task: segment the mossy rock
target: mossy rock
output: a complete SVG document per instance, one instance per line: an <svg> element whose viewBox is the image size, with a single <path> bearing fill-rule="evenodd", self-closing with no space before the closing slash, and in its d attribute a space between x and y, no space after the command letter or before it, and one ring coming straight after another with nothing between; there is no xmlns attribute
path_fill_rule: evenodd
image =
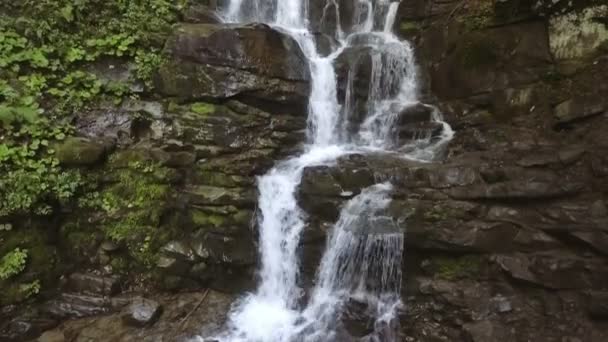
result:
<svg viewBox="0 0 608 342"><path fill-rule="evenodd" d="M56 156L61 164L69 166L83 166L97 164L104 158L106 152L106 148L103 144L95 142L87 138L73 137L68 137L62 142L54 146Z"/></svg>
<svg viewBox="0 0 608 342"><path fill-rule="evenodd" d="M204 116L215 112L217 107L213 104L202 102L198 102L191 105L190 110L195 113Z"/></svg>
<svg viewBox="0 0 608 342"><path fill-rule="evenodd" d="M454 280L474 277L480 273L482 264L482 260L480 256L472 255L456 257L440 257L433 260L432 262L435 276L441 279L448 280Z"/></svg>
<svg viewBox="0 0 608 342"><path fill-rule="evenodd" d="M220 187L238 187L246 185L251 185L252 182L244 177L236 175L231 175L221 172L216 172L208 170L201 170L195 174L195 181L197 184L213 186Z"/></svg>

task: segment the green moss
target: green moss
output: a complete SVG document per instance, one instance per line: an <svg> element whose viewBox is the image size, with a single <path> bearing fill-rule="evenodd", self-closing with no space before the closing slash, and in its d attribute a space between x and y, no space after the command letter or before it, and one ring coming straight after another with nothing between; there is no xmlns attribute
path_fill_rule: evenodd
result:
<svg viewBox="0 0 608 342"><path fill-rule="evenodd" d="M42 285L51 285L56 281L60 273L56 260L56 253L55 248L50 245L47 240L47 231L33 228L24 229L17 228L11 231L0 233L0 256L12 255L12 266L13 271L9 277L3 277L0 281L0 305L5 305L18 303L38 293ZM27 250L27 258L22 254ZM18 254L13 253L17 250L21 251ZM7 260L3 259L3 263Z"/></svg>
<svg viewBox="0 0 608 342"><path fill-rule="evenodd" d="M222 215L208 213L200 210L192 210L192 219L193 223L197 226L204 227L210 226L218 228L219 227L224 226L227 220L226 216Z"/></svg>
<svg viewBox="0 0 608 342"><path fill-rule="evenodd" d="M422 30L422 27L420 23L412 21L403 21L399 26L399 31L404 34L407 35L413 35L417 33Z"/></svg>
<svg viewBox="0 0 608 342"><path fill-rule="evenodd" d="M215 105L209 103L199 102L191 105L191 108L190 106L191 111L197 114L202 115L204 116L215 112Z"/></svg>
<svg viewBox="0 0 608 342"><path fill-rule="evenodd" d="M443 257L432 260L435 271L435 276L442 279L449 280L454 280L464 278L469 278L479 274L481 266L481 261L480 257L471 255L472 256L466 256L454 258Z"/></svg>

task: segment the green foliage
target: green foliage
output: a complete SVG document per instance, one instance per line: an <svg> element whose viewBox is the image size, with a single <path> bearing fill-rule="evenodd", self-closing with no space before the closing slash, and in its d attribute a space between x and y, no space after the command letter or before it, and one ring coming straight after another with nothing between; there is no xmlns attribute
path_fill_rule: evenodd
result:
<svg viewBox="0 0 608 342"><path fill-rule="evenodd" d="M152 75L163 61L160 51L170 27L177 20L177 12L171 0L23 0L0 2L0 171L4 175L0 180L0 216L29 213L50 214L53 202L64 201L74 196L82 181L78 172L62 170L48 143L63 139L72 132L64 119L102 99L109 98L118 103L126 96L132 96L128 84L100 80L93 72L95 62L107 57L135 65L135 77L150 87Z"/></svg>
<svg viewBox="0 0 608 342"><path fill-rule="evenodd" d="M155 71L164 63L163 57L161 56L160 52L155 50L148 52L141 50L135 54L136 75L139 79L144 81L147 87L152 87L152 76Z"/></svg>
<svg viewBox="0 0 608 342"><path fill-rule="evenodd" d="M20 284L18 288L19 293L22 298L26 299L38 294L39 293L41 288L41 284L39 280L34 280L34 281L30 283Z"/></svg>
<svg viewBox="0 0 608 342"><path fill-rule="evenodd" d="M113 241L126 244L131 255L140 266L151 267L156 259L156 252L164 241L164 235L159 231L160 219L170 192L170 187L166 184L159 184L158 176L164 174L164 168L157 164L150 162L131 161L126 168L112 171L116 178L114 184L101 192L89 196L81 201L81 206L99 209L104 212L104 220L103 224L105 235Z"/></svg>
<svg viewBox="0 0 608 342"><path fill-rule="evenodd" d="M17 248L16 249L2 257L0 260L0 280L6 280L22 272L25 268L27 260L28 255L28 251Z"/></svg>
<svg viewBox="0 0 608 342"><path fill-rule="evenodd" d="M51 142L64 139L71 131L69 126L52 124L48 120L41 118L28 122L14 118L10 118L4 123L4 127L8 132L0 138L0 171L4 175L0 180L0 217L15 214L25 214L31 212L40 215L50 214L52 209L49 203L56 201L65 201L72 197L81 184L80 174L76 171L61 170L58 160L54 156L54 151L49 147Z"/></svg>

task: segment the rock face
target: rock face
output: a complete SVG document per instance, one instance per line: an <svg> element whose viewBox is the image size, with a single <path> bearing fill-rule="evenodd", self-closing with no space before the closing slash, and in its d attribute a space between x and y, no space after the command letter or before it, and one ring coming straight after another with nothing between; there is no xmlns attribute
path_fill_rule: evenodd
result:
<svg viewBox="0 0 608 342"><path fill-rule="evenodd" d="M172 57L172 62L166 65L160 70L156 84L161 93L186 99L244 97L266 102L294 105L304 109L307 103L309 73L307 61L295 40L265 25L259 24L240 27L218 24L183 24L176 28L173 35L166 44L166 50Z"/></svg>
<svg viewBox="0 0 608 342"><path fill-rule="evenodd" d="M341 206L364 188L385 180L393 184L392 203L386 211L407 230L402 300L406 309L401 315L400 341L552 341L559 342L608 341L606 326L608 318L608 112L608 51L606 47L606 6L598 1L507 1L402 0L395 29L415 45L424 100L439 107L457 134L436 163L420 163L386 155L349 155L332 166L306 168L298 193L299 203L308 215L308 225L301 242L303 287L313 278L327 233L336 220ZM32 234L28 222L12 228L21 234L0 243L0 248L28 247L35 270L23 278L51 283L49 270L61 266L60 293L33 305L7 306L0 311L0 340L23 341L42 335L39 341L87 341L180 340L202 332L209 335L221 328L234 296L253 287L257 261L256 176L265 173L276 161L298 151L305 138L309 69L296 41L265 25L234 26L219 23L213 11L218 1L200 1L181 15L185 23L176 26L165 47L168 60L155 75L156 90L118 105L107 102L80 114L74 119L79 138L70 138L56 148L59 159L66 166L81 168L96 179L98 197L84 199L101 205L69 208L41 235ZM331 44L336 25L335 5L347 14L339 18L346 31L356 13L351 0L329 2L312 1L309 13L321 46ZM358 65L354 86L358 106L365 107L371 63L368 48L363 46L345 50L336 62L341 97L345 91L347 66ZM439 128L430 124L431 107L418 105L398 113L396 133L405 141L422 130L436 134ZM354 302L343 322L349 333L364 339L370 328ZM153 291L179 291L174 295L156 295ZM133 291L134 297L120 294Z"/></svg>

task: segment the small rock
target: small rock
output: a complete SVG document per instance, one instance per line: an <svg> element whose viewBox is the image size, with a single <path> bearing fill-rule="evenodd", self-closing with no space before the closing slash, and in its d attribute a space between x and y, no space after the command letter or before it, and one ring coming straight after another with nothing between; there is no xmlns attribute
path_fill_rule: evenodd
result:
<svg viewBox="0 0 608 342"><path fill-rule="evenodd" d="M101 250L102 250L105 252L114 252L118 250L120 246L112 241L107 240L109 241L104 241L100 246Z"/></svg>
<svg viewBox="0 0 608 342"><path fill-rule="evenodd" d="M167 274L178 275L182 275L187 273L190 267L189 264L182 260L179 260L173 257L161 256L158 260L156 264L157 267L164 270Z"/></svg>
<svg viewBox="0 0 608 342"><path fill-rule="evenodd" d="M500 313L504 313L512 311L512 305L510 301L502 295L499 295L493 298L492 299L492 303L496 311Z"/></svg>
<svg viewBox="0 0 608 342"><path fill-rule="evenodd" d="M123 312L121 317L124 324L137 327L141 327L153 324L159 317L162 311L162 306L158 302L143 298L136 298Z"/></svg>
<svg viewBox="0 0 608 342"><path fill-rule="evenodd" d="M194 260L194 253L187 243L180 241L171 241L162 248L163 252L164 252L174 257L180 258L188 260Z"/></svg>

